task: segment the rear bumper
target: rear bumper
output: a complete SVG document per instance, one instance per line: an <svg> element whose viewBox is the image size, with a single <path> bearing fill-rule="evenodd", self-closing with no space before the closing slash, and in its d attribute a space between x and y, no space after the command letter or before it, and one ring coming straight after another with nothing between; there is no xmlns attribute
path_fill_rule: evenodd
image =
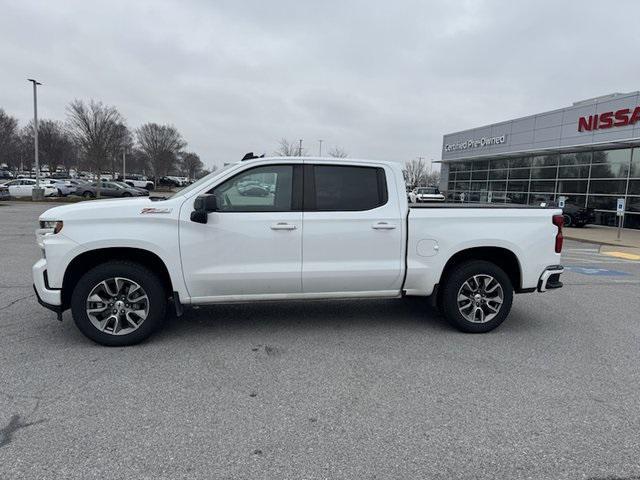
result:
<svg viewBox="0 0 640 480"><path fill-rule="evenodd" d="M564 267L561 265L548 266L541 275L538 283L537 290L540 292L544 292L548 290L561 288L563 284L560 280L560 276L564 271Z"/></svg>
<svg viewBox="0 0 640 480"><path fill-rule="evenodd" d="M57 289L53 289L49 287L46 275L47 264L46 259L41 259L33 265L32 269L33 281L33 285L37 295L39 303L47 308L56 311L56 306L59 310L62 305L61 294L61 290Z"/></svg>

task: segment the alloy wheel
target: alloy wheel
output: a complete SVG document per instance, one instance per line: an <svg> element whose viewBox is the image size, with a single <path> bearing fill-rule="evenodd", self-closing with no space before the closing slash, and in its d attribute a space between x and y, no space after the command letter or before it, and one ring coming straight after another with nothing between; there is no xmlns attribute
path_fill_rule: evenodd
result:
<svg viewBox="0 0 640 480"><path fill-rule="evenodd" d="M492 320L499 312L504 301L504 294L502 286L493 276L485 274L479 274L471 277L464 282L458 291L457 300L458 309L461 315L468 321L474 323L486 323Z"/></svg>
<svg viewBox="0 0 640 480"><path fill-rule="evenodd" d="M112 335L126 335L138 329L146 319L149 313L149 299L144 289L137 283L132 280L120 277L106 279L95 285L87 297L86 306L86 313L93 326L102 332Z"/></svg>

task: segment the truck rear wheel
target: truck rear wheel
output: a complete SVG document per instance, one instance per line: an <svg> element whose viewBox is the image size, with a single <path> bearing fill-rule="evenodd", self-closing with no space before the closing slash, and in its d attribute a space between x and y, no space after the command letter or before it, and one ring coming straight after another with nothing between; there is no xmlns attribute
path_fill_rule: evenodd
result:
<svg viewBox="0 0 640 480"><path fill-rule="evenodd" d="M95 267L84 274L76 285L71 298L71 308L74 321L83 334L95 342L109 346L123 346L136 344L146 339L161 326L165 317L167 298L162 283L154 273L142 265L136 263L123 261L111 261Z"/></svg>
<svg viewBox="0 0 640 480"><path fill-rule="evenodd" d="M445 317L450 323L463 332L474 333L482 333L490 331L499 326L507 316L511 308L513 297L513 287L509 278L503 270L491 262L478 260L472 260L459 265L447 275L443 285L442 298L442 310Z"/></svg>

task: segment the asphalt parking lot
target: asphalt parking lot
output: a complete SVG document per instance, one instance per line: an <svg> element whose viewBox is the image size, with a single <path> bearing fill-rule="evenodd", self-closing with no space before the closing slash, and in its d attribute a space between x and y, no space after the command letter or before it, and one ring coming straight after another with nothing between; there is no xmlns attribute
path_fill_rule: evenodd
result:
<svg viewBox="0 0 640 480"><path fill-rule="evenodd" d="M37 302L31 286L30 267L40 255L33 236L38 215L48 206L26 203L8 203L0 206L0 478L147 478L384 479L388 478L617 479L640 478L640 262L601 255L596 244L566 242L564 264L569 267L562 291L516 296L511 317L496 331L483 335L464 335L452 329L422 299L279 303L217 306L190 310L180 319L170 319L164 331L140 346L110 349L93 344L78 332L67 311L61 324Z"/></svg>

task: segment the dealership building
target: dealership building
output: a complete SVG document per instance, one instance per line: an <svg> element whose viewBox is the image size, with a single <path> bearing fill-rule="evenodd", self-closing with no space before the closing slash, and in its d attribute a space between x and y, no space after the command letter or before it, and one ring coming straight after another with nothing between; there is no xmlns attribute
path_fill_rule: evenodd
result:
<svg viewBox="0 0 640 480"><path fill-rule="evenodd" d="M443 141L440 189L446 193L448 200L470 202L506 202L532 205L565 197L566 204L595 208L596 223L615 226L617 199L625 198L624 227L640 229L640 92L617 93L577 102L568 107L445 135Z"/></svg>

